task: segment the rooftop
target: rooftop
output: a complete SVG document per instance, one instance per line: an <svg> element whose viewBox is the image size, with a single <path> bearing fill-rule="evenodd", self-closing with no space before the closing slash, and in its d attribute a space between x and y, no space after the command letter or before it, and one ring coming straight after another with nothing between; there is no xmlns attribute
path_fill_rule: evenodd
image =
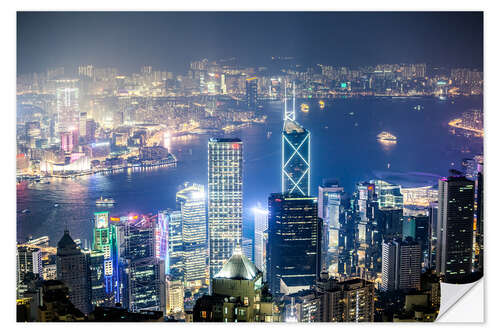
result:
<svg viewBox="0 0 500 333"><path fill-rule="evenodd" d="M241 280L253 280L257 274L258 270L256 266L241 252L241 250L237 249L219 272L215 276L214 278L219 279L219 278Z"/></svg>

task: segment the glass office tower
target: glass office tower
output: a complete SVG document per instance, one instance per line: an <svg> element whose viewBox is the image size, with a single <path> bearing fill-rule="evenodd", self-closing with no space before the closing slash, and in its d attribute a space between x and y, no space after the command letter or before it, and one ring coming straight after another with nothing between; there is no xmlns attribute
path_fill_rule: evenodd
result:
<svg viewBox="0 0 500 333"><path fill-rule="evenodd" d="M319 276L321 269L321 245L322 221L317 215L317 198L288 194L275 193L270 195L268 203L269 215L268 241L267 252L267 272L270 289L273 294L285 293L291 293L312 287Z"/></svg>
<svg viewBox="0 0 500 333"><path fill-rule="evenodd" d="M474 214L474 204L475 186L474 181L466 179L465 177L451 177L439 179L438 214L436 264L437 273L444 276L444 282L465 282L472 272L473 240Z"/></svg>
<svg viewBox="0 0 500 333"><path fill-rule="evenodd" d="M285 103L284 122L282 134L282 152L281 175L282 193L298 194L306 196L310 195L310 135L309 131L302 127L295 119L295 85L293 85L294 90L293 99L293 106L291 110L287 110L287 98L285 89Z"/></svg>
<svg viewBox="0 0 500 333"><path fill-rule="evenodd" d="M231 257L236 246L241 246L242 236L242 213L243 181L242 164L243 160L242 147L243 145L241 139L231 139L211 138L208 143L208 211L210 276L211 278L218 273L226 261Z"/></svg>
<svg viewBox="0 0 500 333"><path fill-rule="evenodd" d="M207 283L207 270L206 270L208 259L207 233L206 222L205 195L204 185L190 184L186 183L184 188L177 192L176 198L181 211L182 219L183 262L185 286L191 288L197 288Z"/></svg>

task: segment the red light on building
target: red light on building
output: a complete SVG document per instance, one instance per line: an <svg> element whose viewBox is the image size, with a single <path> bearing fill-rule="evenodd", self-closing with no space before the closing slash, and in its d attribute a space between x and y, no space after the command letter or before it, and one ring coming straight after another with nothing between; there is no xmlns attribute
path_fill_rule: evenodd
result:
<svg viewBox="0 0 500 333"><path fill-rule="evenodd" d="M275 199L275 202L281 202L282 200L278 198L279 199Z"/></svg>
<svg viewBox="0 0 500 333"><path fill-rule="evenodd" d="M239 149L239 144L237 143L233 143L232 146L233 149Z"/></svg>

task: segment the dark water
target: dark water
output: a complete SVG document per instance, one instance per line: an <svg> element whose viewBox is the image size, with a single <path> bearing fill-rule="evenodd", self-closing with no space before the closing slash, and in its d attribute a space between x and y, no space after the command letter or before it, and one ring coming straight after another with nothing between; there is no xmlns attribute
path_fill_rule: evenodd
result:
<svg viewBox="0 0 500 333"><path fill-rule="evenodd" d="M470 157L482 152L482 139L457 136L450 133L447 122L473 107L482 108L482 98L476 97L444 101L428 98L414 98L396 99L384 98L362 99L338 99L328 102L324 110L320 110L316 100L305 100L311 107L307 114L298 110L296 119L311 132L312 194L317 195L317 187L324 178L337 178L348 192L352 191L356 182L376 178L382 178L407 185L436 183L439 176L447 175L450 168L458 168L462 158ZM52 244L57 243L66 224L74 238L91 239L92 224L90 220L94 212L103 210L95 206L95 200L100 196L113 197L118 203L109 211L117 216L131 212L140 213L153 213L160 209L175 208L175 194L179 186L186 181L207 184L207 141L210 136L199 136L190 141L172 141L172 149L180 161L176 168L158 168L145 171L131 171L105 175L95 175L63 180L51 179L49 184L17 185L17 239L22 242L29 236L38 237L48 234ZM268 193L280 191L281 142L280 137L282 111L280 104L270 104L265 110L269 117L267 124L243 129L229 136L240 137L244 142L244 236L253 236L253 224L249 211L258 202L266 205ZM377 142L376 135L382 131L388 131L397 136L398 142L395 146L388 148ZM416 105L424 106L422 111L413 110ZM22 214L23 209L29 209L32 213Z"/></svg>

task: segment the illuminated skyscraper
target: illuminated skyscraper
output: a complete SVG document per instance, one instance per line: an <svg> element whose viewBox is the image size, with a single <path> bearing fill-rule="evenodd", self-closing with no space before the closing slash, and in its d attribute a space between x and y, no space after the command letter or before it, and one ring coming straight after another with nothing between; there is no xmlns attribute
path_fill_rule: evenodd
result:
<svg viewBox="0 0 500 333"><path fill-rule="evenodd" d="M112 297L117 291L118 264L116 234L116 227L109 224L109 212L99 212L94 214L95 222L93 237L93 243L92 247L93 251L101 251L104 255L103 261L104 269L104 277L106 293Z"/></svg>
<svg viewBox="0 0 500 333"><path fill-rule="evenodd" d="M165 272L164 261L156 257L155 248L155 231L156 223L153 218L143 217L140 219L134 219L126 221L124 237L125 246L124 257L127 263L127 298L128 308L134 312L142 310L165 311Z"/></svg>
<svg viewBox="0 0 500 333"><path fill-rule="evenodd" d="M267 268L268 282L272 293L276 295L285 289L291 293L304 289L308 289L313 286L321 271L321 246L322 220L317 217L317 198L288 194L275 193L270 195L268 203L269 217L267 256Z"/></svg>
<svg viewBox="0 0 500 333"><path fill-rule="evenodd" d="M182 212L178 210L173 211L169 211L168 218L168 263L169 265L167 270L169 274L173 280L183 280L184 274L184 268L183 264L184 254L184 248L182 232Z"/></svg>
<svg viewBox="0 0 500 333"><path fill-rule="evenodd" d="M338 253L340 233L341 223L340 224L341 208L341 197L343 193L343 188L339 187L338 183L327 183L319 187L318 198L318 215L323 221L324 230L323 233L323 255L325 259L324 263L325 267L330 273L335 273L339 271L335 266L338 264Z"/></svg>
<svg viewBox="0 0 500 333"><path fill-rule="evenodd" d="M254 216L254 262L259 270L265 273L265 265L264 267L265 259L265 245L264 234L268 227L268 210L258 207L253 208Z"/></svg>
<svg viewBox="0 0 500 333"><path fill-rule="evenodd" d="M293 96L293 106L292 110L287 110L287 98L285 89L285 116L282 137L282 161L281 165L282 181L282 193L298 194L306 196L310 196L310 133L297 122L295 121L295 91Z"/></svg>
<svg viewBox="0 0 500 333"><path fill-rule="evenodd" d="M177 192L176 198L181 210L182 218L183 265L184 271L184 282L186 287L200 287L206 283L208 278L206 269L208 261L207 232L204 185L190 184L186 183L184 188Z"/></svg>
<svg viewBox="0 0 500 333"><path fill-rule="evenodd" d="M472 272L474 209L474 200L475 190L474 181L469 180L464 177L450 177L439 180L438 214L436 264L437 273L444 277L445 282L465 282Z"/></svg>
<svg viewBox="0 0 500 333"><path fill-rule="evenodd" d="M248 110L255 111L257 108L257 94L258 78L256 77L251 77L246 79L246 105Z"/></svg>
<svg viewBox="0 0 500 333"><path fill-rule="evenodd" d="M58 132L71 131L79 127L79 89L74 87L67 87L68 86L73 86L74 84L73 80L68 80L68 82L65 81L58 83L65 87L57 88L56 91L56 108L57 114Z"/></svg>
<svg viewBox="0 0 500 333"><path fill-rule="evenodd" d="M386 208L403 209L403 202L404 198L401 192L401 186L399 185L391 184L387 182L380 180L373 180L369 182L375 185L375 192L377 196L380 209L381 208Z"/></svg>
<svg viewBox="0 0 500 333"><path fill-rule="evenodd" d="M250 238L243 237L242 242L242 248L241 246L242 252L249 260L253 261L253 240Z"/></svg>
<svg viewBox="0 0 500 333"><path fill-rule="evenodd" d="M243 178L242 169L243 165L242 142L240 139L223 139L211 138L208 143L208 216L210 260L210 277L215 276L225 263L231 256L236 246L241 246L242 236L242 216Z"/></svg>

